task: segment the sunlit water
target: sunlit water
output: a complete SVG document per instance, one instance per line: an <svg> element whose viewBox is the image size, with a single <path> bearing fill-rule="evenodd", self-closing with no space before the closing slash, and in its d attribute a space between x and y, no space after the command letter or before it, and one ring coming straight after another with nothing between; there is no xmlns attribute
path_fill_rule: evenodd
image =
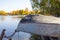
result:
<svg viewBox="0 0 60 40"><path fill-rule="evenodd" d="M6 32L5 32L7 36L11 35L15 30L17 28L18 24L21 19L21 18L17 18L17 16L0 16L0 35L3 29L6 29ZM30 37L31 35L27 33L24 33L24 32L19 32L19 37L18 37L18 32L13 36L12 40L29 40ZM9 40L5 38L3 40ZM19 38L19 39L18 39Z"/></svg>

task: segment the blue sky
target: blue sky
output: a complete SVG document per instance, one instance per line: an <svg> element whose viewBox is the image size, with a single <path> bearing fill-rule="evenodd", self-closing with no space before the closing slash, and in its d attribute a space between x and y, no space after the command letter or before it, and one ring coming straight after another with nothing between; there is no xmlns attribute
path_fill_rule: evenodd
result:
<svg viewBox="0 0 60 40"><path fill-rule="evenodd" d="M0 0L0 10L4 10L8 12L12 11L12 10L25 9L26 7L30 10L32 10L30 0Z"/></svg>

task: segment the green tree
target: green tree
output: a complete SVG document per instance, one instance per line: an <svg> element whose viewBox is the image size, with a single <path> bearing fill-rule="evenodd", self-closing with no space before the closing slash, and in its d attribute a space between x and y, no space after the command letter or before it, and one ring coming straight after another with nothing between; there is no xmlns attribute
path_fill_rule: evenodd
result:
<svg viewBox="0 0 60 40"><path fill-rule="evenodd" d="M41 13L44 14L50 14L54 16L59 16L60 14L60 1L58 0L31 0L31 2L33 10L41 10Z"/></svg>

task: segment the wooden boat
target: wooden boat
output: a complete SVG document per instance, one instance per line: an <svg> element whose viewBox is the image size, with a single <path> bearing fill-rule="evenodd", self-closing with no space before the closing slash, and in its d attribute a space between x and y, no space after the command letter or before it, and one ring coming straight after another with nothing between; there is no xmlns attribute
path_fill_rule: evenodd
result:
<svg viewBox="0 0 60 40"><path fill-rule="evenodd" d="M60 37L60 18L55 17L51 16L38 15L29 15L23 18L22 19L19 23L17 28L16 31L19 32L21 31L34 34L47 36L58 37Z"/></svg>

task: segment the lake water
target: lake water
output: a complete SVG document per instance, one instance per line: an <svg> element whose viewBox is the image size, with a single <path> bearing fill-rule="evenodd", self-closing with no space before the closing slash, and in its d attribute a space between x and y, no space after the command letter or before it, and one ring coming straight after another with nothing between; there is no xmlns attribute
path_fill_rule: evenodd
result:
<svg viewBox="0 0 60 40"><path fill-rule="evenodd" d="M21 19L22 18L17 18L17 16L0 16L0 35L3 29L6 29L5 35L9 36L10 35L14 32L17 27L18 24ZM19 32L19 38L18 36L18 32L13 36L12 40L29 40L29 39L31 35L31 34L23 32ZM3 38L3 40L7 40L9 39Z"/></svg>

